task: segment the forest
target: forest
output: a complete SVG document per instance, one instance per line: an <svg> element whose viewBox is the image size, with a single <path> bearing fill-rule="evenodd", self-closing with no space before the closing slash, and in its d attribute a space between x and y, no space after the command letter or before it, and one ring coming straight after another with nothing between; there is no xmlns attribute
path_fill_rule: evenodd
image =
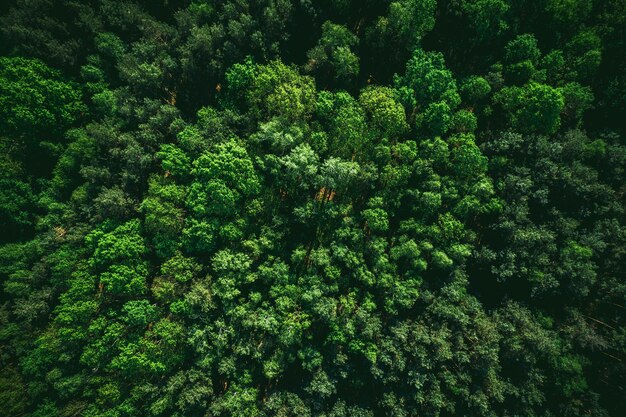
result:
<svg viewBox="0 0 626 417"><path fill-rule="evenodd" d="M620 417L626 404L626 0L0 0L0 417Z"/></svg>

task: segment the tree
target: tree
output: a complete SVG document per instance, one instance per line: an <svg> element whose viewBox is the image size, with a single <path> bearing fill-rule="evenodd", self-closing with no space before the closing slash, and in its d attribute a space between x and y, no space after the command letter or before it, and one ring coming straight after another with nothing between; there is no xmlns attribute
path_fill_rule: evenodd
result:
<svg viewBox="0 0 626 417"><path fill-rule="evenodd" d="M236 241L242 237L242 230L246 222L245 218L240 217L244 212L242 205L259 193L261 184L246 150L234 141L229 141L214 146L211 150L204 153L194 161L191 173L194 179L190 185L185 204L192 215L187 221L183 234L187 249L199 251L210 250L215 247L216 239L223 239L227 241Z"/></svg>
<svg viewBox="0 0 626 417"><path fill-rule="evenodd" d="M409 123L414 122L418 127L431 129L436 134L443 134L450 126L452 116L451 112L459 105L461 101L453 75L445 66L443 55L424 51L416 48L411 59L407 62L404 75L395 77L395 84L400 100L409 114Z"/></svg>
<svg viewBox="0 0 626 417"><path fill-rule="evenodd" d="M359 102L366 115L370 130L377 136L383 138L394 139L398 137L408 130L405 113L401 104L396 100L395 93L392 89L383 87L368 87L362 91L359 98Z"/></svg>
<svg viewBox="0 0 626 417"><path fill-rule="evenodd" d="M28 141L36 140L39 135L46 134L57 135L72 124L85 110L81 100L80 91L72 84L62 80L59 72L48 67L40 61L31 59L19 58L8 58L2 57L0 61L0 103L3 110L0 114L1 126L5 134L13 136L22 134Z"/></svg>
<svg viewBox="0 0 626 417"><path fill-rule="evenodd" d="M483 77L475 76L470 76L462 82L459 88L461 94L464 100L466 100L470 103L475 103L480 100L487 96L491 91L491 87L487 81Z"/></svg>
<svg viewBox="0 0 626 417"><path fill-rule="evenodd" d="M532 132L553 133L557 131L560 125L560 114L564 106L564 100L562 94L557 90L546 85L532 82L522 87L513 86L504 88L494 95L494 102L500 105L505 112L512 127L522 132Z"/></svg>
<svg viewBox="0 0 626 417"><path fill-rule="evenodd" d="M317 75L318 81L321 85L327 85L330 81L335 85L348 87L352 85L359 73L359 58L352 50L358 43L358 38L345 27L326 20L322 26L322 34L316 46L307 52L307 56L309 60L305 66L306 71Z"/></svg>
<svg viewBox="0 0 626 417"><path fill-rule="evenodd" d="M266 65L257 65L249 60L242 64L236 64L226 73L226 78L231 94L241 96L246 104L252 107L252 113L258 118L267 120L274 116L282 117L289 121L305 119L312 113L315 101L315 86L312 78L298 74L297 70L278 61L274 61Z"/></svg>
<svg viewBox="0 0 626 417"><path fill-rule="evenodd" d="M401 0L392 2L389 7L387 16L379 18L374 29L379 36L390 41L396 45L400 45L408 50L412 50L419 46L419 43L423 36L431 30L435 23L434 15L435 7L435 1Z"/></svg>

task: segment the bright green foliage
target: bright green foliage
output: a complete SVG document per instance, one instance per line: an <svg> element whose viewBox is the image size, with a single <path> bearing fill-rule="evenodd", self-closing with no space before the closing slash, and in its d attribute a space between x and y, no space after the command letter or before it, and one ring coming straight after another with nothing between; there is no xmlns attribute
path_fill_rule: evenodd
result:
<svg viewBox="0 0 626 417"><path fill-rule="evenodd" d="M2 57L0 61L0 110L0 128L5 135L24 135L30 141L34 140L39 135L52 135L61 133L77 119L85 109L80 100L82 94L71 84L63 81L58 72L48 67L40 61L22 58L8 58Z"/></svg>
<svg viewBox="0 0 626 417"><path fill-rule="evenodd" d="M469 101L470 103L474 103L486 97L491 91L491 87L487 81L483 78L478 76L471 76L464 80L461 84L459 89L463 99Z"/></svg>
<svg viewBox="0 0 626 417"><path fill-rule="evenodd" d="M359 102L365 113L369 127L376 136L391 139L399 137L408 130L404 108L397 101L395 97L395 93L392 89L383 87L369 87L362 91L359 98Z"/></svg>
<svg viewBox="0 0 626 417"><path fill-rule="evenodd" d="M461 101L453 75L445 66L443 56L438 53L425 52L418 49L414 53L412 58L407 62L404 76L396 76L395 80L396 88L399 94L400 100L410 114L410 120L419 128L435 135L441 135L447 132L453 124L453 112Z"/></svg>
<svg viewBox="0 0 626 417"><path fill-rule="evenodd" d="M86 108L81 101L81 92L78 86L64 79L60 72L47 66L39 60L16 57L0 57L0 227L3 231L0 240L26 237L30 235L33 224L32 214L36 209L36 195L39 189L36 183L37 176L49 176L56 159L62 151L65 131L86 113Z"/></svg>
<svg viewBox="0 0 626 417"><path fill-rule="evenodd" d="M532 82L522 87L505 87L494 96L494 101L501 105L513 128L521 132L529 132L552 133L556 132L560 125L560 116L565 104L563 96L560 91L549 86Z"/></svg>
<svg viewBox="0 0 626 417"><path fill-rule="evenodd" d="M356 153L360 153L370 145L370 140L366 133L366 116L364 110L352 96L345 92L330 93L325 91L318 93L316 114L325 127L327 132L319 132L326 137L326 146L329 150L333 154L349 158Z"/></svg>
<svg viewBox="0 0 626 417"><path fill-rule="evenodd" d="M168 176L172 175L183 178L187 175L191 169L191 164L189 159L183 151L175 146L170 144L165 144L157 154L157 157L161 159L161 166Z"/></svg>
<svg viewBox="0 0 626 417"><path fill-rule="evenodd" d="M169 254L178 247L178 237L182 230L184 221L184 212L180 207L185 199L185 189L182 187L160 178L154 178L150 181L148 192L140 207L145 216L144 226L147 233L152 237L152 241L156 251L160 255L165 255Z"/></svg>
<svg viewBox="0 0 626 417"><path fill-rule="evenodd" d="M514 84L521 85L537 77L536 67L541 56L541 53L538 47L536 38L529 34L524 34L519 36L508 43L505 48L504 61L505 65L504 70L505 78L509 83Z"/></svg>
<svg viewBox="0 0 626 417"><path fill-rule="evenodd" d="M260 189L260 182L250 159L245 149L232 140L216 145L193 162L193 167L191 174L194 180L190 185L186 200L186 206L191 214L183 231L189 249L201 251L213 248L217 239L224 239L228 241L235 241L241 239L245 221L240 217L247 200L259 193Z"/></svg>
<svg viewBox="0 0 626 417"><path fill-rule="evenodd" d="M424 108L433 103L442 102L453 108L460 104L460 100L456 88L456 84L452 72L445 67L443 55L439 53L425 52L419 49L414 52L413 56L407 63L404 75L396 78L396 87L400 92L403 102L409 111L415 108L419 110Z"/></svg>
<svg viewBox="0 0 626 417"><path fill-rule="evenodd" d="M93 255L90 260L90 266L95 270L100 272L100 284L102 289L114 295L140 295L146 291L146 276L148 271L141 259L146 250L143 239L139 233L139 221L133 220L116 228L109 232L99 229L86 236L86 244L94 249Z"/></svg>
<svg viewBox="0 0 626 417"><path fill-rule="evenodd" d="M254 168L245 149L233 141L217 145L210 151L206 152L197 159L193 164L192 174L200 183L209 184L213 181L218 181L233 190L239 193L243 197L248 197L256 194L259 190L259 181L255 175Z"/></svg>
<svg viewBox="0 0 626 417"><path fill-rule="evenodd" d="M246 105L250 106L253 114L260 118L266 119L275 116L282 117L288 120L293 121L305 118L311 114L315 101L315 86L312 78L298 74L296 70L278 61L274 61L266 65L258 65L249 60L242 64L236 64L228 71L226 78L231 94L242 97Z"/></svg>

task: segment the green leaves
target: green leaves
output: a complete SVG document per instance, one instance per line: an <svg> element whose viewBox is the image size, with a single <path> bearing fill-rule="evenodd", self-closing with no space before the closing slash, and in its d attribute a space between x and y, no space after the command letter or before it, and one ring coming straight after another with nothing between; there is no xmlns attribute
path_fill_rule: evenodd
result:
<svg viewBox="0 0 626 417"><path fill-rule="evenodd" d="M156 155L161 161L161 165L163 169L168 175L172 175L184 179L189 173L191 169L191 164L189 158L182 150L171 144L166 144L161 147L161 150Z"/></svg>
<svg viewBox="0 0 626 417"><path fill-rule="evenodd" d="M58 71L50 68L40 61L34 59L1 57L0 62L0 127L4 134L24 137L26 141L31 143L43 134L58 137L64 130L70 126L86 111L85 107L81 102L81 93L74 85L63 80Z"/></svg>
<svg viewBox="0 0 626 417"><path fill-rule="evenodd" d="M537 416L604 417L620 415L624 374L624 194L626 151L622 143L624 103L623 1L555 0L405 0L105 1L17 0L0 11L0 123L0 403L8 413L25 416L146 417L311 416Z"/></svg>
<svg viewBox="0 0 626 417"><path fill-rule="evenodd" d="M409 112L416 108L419 110L424 108L430 104L442 101L453 109L461 103L456 88L456 83L452 74L445 66L443 55L439 53L425 52L420 49L416 49L411 58L407 63L404 75L395 78L395 84L400 94L401 100Z"/></svg>
<svg viewBox="0 0 626 417"><path fill-rule="evenodd" d="M366 115L369 127L373 134L380 138L395 139L397 138L408 130L405 113L400 103L396 101L395 93L392 89L384 87L369 87L361 91L359 102Z"/></svg>
<svg viewBox="0 0 626 417"><path fill-rule="evenodd" d="M138 220L132 220L116 227L107 224L87 235L85 239L87 245L94 249L94 253L89 262L94 268L101 269L117 265L131 264L137 261L146 251L142 237L140 234L140 224Z"/></svg>
<svg viewBox="0 0 626 417"><path fill-rule="evenodd" d="M209 181L216 179L223 181L225 185L237 191L243 196L247 197L258 193L260 188L260 184L251 161L245 149L239 145L234 140L229 142L218 144L211 150L203 154L194 162L192 173L197 180L202 181Z"/></svg>
<svg viewBox="0 0 626 417"><path fill-rule="evenodd" d="M416 48L411 59L407 62L405 72L403 76L396 75L394 80L399 98L409 114L409 123L414 123L417 128L433 135L444 135L453 125L453 112L461 102L461 98L457 90L457 86L452 74L445 66L443 56L439 53L426 52Z"/></svg>
<svg viewBox="0 0 626 417"><path fill-rule="evenodd" d="M474 103L488 95L491 91L491 87L487 81L483 77L475 76L470 76L462 82L459 89L462 97L471 103Z"/></svg>
<svg viewBox="0 0 626 417"><path fill-rule="evenodd" d="M330 83L340 86L348 87L352 85L359 73L359 58L353 51L354 47L358 44L358 38L345 27L326 20L322 25L322 34L316 46L307 52L308 61L305 66L305 70L310 73L316 74L322 85Z"/></svg>
<svg viewBox="0 0 626 417"><path fill-rule="evenodd" d="M141 204L140 208L145 217L144 224L145 231L152 237L152 242L159 256L168 256L179 246L179 235L183 228L185 215L182 207L185 196L185 188L169 182L161 178L154 178L150 181L147 195Z"/></svg>
<svg viewBox="0 0 626 417"><path fill-rule="evenodd" d="M147 269L141 258L147 251L139 229L139 222L135 219L106 232L107 227L94 231L86 237L86 243L95 248L90 263L95 270L100 271L100 283L104 289L114 295L129 296L141 295L147 290L146 283Z"/></svg>
<svg viewBox="0 0 626 417"><path fill-rule="evenodd" d="M281 117L289 121L294 121L308 118L313 110L315 102L315 85L312 78L299 75L296 69L288 66L279 61L273 61L266 65L258 65L249 60L244 64L236 64L228 72L226 76L229 88L229 94L240 97L246 105L250 106L254 115L257 119L267 120L275 116Z"/></svg>
<svg viewBox="0 0 626 417"><path fill-rule="evenodd" d="M107 271L102 273L100 277L100 282L111 294L118 295L142 295L146 290L146 280L147 270L145 267L139 266L133 268L123 265L112 265Z"/></svg>
<svg viewBox="0 0 626 417"><path fill-rule="evenodd" d="M512 127L521 132L527 133L531 132L548 133L555 133L558 129L560 125L560 114L563 109L565 103L562 95L559 91L546 85L532 82L522 87L506 87L494 95L494 101L502 106Z"/></svg>
<svg viewBox="0 0 626 417"><path fill-rule="evenodd" d="M260 184L256 176L254 168L246 153L245 149L232 142L217 145L212 151L206 152L195 161L192 173L196 180L191 184L187 198L187 204L198 218L217 216L226 218L234 215L243 199L258 193Z"/></svg>
<svg viewBox="0 0 626 417"><path fill-rule="evenodd" d="M369 228L374 232L386 232L389 227L388 215L383 209L379 208L375 208L371 209L367 209L363 211L363 215L366 221Z"/></svg>
<svg viewBox="0 0 626 417"><path fill-rule="evenodd" d="M259 193L261 184L254 167L245 149L233 140L217 144L210 150L203 153L199 158L194 161L191 173L194 179L189 188L185 203L191 214L183 231L185 246L192 251L205 251L213 248L218 239L223 239L227 241L236 241L242 238L242 232L246 220L239 217L243 211L243 205Z"/></svg>

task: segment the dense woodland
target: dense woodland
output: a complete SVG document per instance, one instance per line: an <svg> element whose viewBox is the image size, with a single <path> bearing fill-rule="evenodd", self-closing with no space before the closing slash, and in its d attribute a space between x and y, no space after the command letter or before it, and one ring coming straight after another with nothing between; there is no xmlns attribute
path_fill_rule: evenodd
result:
<svg viewBox="0 0 626 417"><path fill-rule="evenodd" d="M16 417L418 416L593 417L623 416L626 396L626 34L626 0L9 0L0 4L0 415Z"/></svg>

